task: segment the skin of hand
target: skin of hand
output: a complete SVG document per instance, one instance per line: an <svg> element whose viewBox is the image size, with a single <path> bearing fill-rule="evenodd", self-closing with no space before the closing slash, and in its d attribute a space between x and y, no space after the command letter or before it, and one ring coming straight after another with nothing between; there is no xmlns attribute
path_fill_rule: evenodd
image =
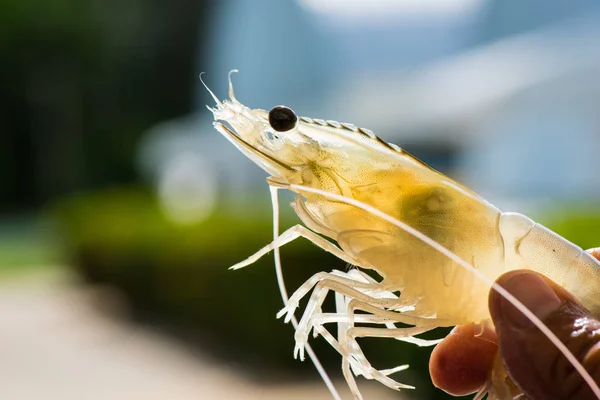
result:
<svg viewBox="0 0 600 400"><path fill-rule="evenodd" d="M495 355L498 349L510 377L528 399L538 400L555 399L587 400L596 399L591 390L558 349L520 312L493 289L489 296L489 307L496 331L486 328L482 334L476 336L473 324L456 327L433 351L429 363L431 377L435 386L453 395L465 395L477 391L487 380L492 369ZM532 271L516 270L502 275L496 282L522 302L547 325L578 359L595 380L600 383L600 321L592 316L574 297L552 281ZM600 261L600 247L588 251Z"/></svg>

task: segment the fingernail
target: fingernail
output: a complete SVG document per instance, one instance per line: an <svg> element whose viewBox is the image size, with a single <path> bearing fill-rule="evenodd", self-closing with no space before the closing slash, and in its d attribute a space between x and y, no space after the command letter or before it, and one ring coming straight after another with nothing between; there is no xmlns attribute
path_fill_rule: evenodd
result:
<svg viewBox="0 0 600 400"><path fill-rule="evenodd" d="M539 318L543 320L560 306L561 302L559 298L547 283L541 277L534 273L522 273L514 276L508 279L502 286L534 314ZM533 326L533 322L516 308L507 300L503 298L501 305L501 310L503 322L507 323L510 327L518 329L527 329Z"/></svg>

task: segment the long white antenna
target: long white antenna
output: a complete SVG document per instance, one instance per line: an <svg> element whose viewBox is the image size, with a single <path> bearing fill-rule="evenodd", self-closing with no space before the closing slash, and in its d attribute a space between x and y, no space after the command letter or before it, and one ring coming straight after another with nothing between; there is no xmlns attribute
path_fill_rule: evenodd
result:
<svg viewBox="0 0 600 400"><path fill-rule="evenodd" d="M427 244L464 268L496 291L533 322L536 326L559 350L567 359L584 380L598 399L600 399L600 389L598 385L579 361L571 352L545 324L522 303L514 296L474 267L448 249L409 225L367 204L358 201L352 198L332 193L318 189L301 185L290 184L289 187L296 190L313 193L360 208L402 229Z"/></svg>
<svg viewBox="0 0 600 400"><path fill-rule="evenodd" d="M335 400L341 400L341 397L337 391L333 383L310 345L306 342L305 349L313 364ZM284 305L287 307L289 298L284 282L280 256L280 250L278 246L274 250L274 257L275 267L278 285ZM273 213L273 240L277 239L279 236L279 208L277 188L269 185L270 189ZM298 326L298 322L294 315L291 320L294 330L296 330Z"/></svg>
<svg viewBox="0 0 600 400"><path fill-rule="evenodd" d="M221 104L221 102L215 94L211 91L202 78L202 76L204 73L205 72L201 72L199 75L199 78L201 82L218 106L219 105ZM213 112L213 110L209 107L207 106L210 111Z"/></svg>

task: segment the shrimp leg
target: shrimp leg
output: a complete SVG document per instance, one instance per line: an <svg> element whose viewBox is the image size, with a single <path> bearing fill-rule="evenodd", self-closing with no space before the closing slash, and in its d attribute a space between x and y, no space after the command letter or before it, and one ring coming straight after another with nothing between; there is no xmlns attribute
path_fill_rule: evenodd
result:
<svg viewBox="0 0 600 400"><path fill-rule="evenodd" d="M326 324L333 323L348 322L348 316L344 313L319 313L314 315L311 321L313 328ZM381 324L395 323L396 321L389 318L377 315L365 314L359 314L354 316L354 322L358 323ZM316 337L318 335L316 333L312 336Z"/></svg>
<svg viewBox="0 0 600 400"><path fill-rule="evenodd" d="M360 368L343 361L342 367L344 375L350 387L357 387L350 369L352 365L352 371L356 375L362 374L369 379L374 379L393 389L411 388L408 386L395 381L386 376L407 369L407 364L380 371L373 368L362 351L352 334L357 328L353 327L355 317L365 317L361 314L355 315L355 311L359 309L369 312L379 318L380 323L385 323L388 329L394 330L394 338L401 340L411 338L416 335L433 329L441 323L437 320L404 315L396 312L384 310L359 300L350 300L346 306L347 319L344 324L339 324L338 331L341 342L339 346L351 355L351 360L358 361ZM390 320L412 325L421 325L407 328L396 328L393 323L385 322ZM418 339L422 341L421 345L429 345L440 341L429 341ZM344 307L344 300L336 302L338 310ZM316 326L314 332L321 331Z"/></svg>
<svg viewBox="0 0 600 400"><path fill-rule="evenodd" d="M351 391L354 395L356 399L362 399L361 395L353 375L359 376L361 375L370 380L375 380L395 390L408 389L414 389L413 386L400 383L388 377L389 375L408 369L409 365L402 365L394 368L382 370L377 370L370 365L359 346L349 350L341 345L326 329L321 326L316 326L315 329L328 343L342 355L342 371ZM433 327L428 328L433 330Z"/></svg>
<svg viewBox="0 0 600 400"><path fill-rule="evenodd" d="M440 324L442 322L446 325L451 325L451 321L440 321L433 319L416 317L382 309L383 308L392 308L398 304L398 299L378 298L363 293L359 288L372 290L378 288L378 284L366 284L332 274L320 273L317 279L321 279L316 285L295 333L295 342L294 357L304 360L304 347L307 342L309 333L314 328L314 317L321 315L321 306L329 290L352 299L351 306L371 312L379 317L382 323L393 321L416 326L430 326L434 323ZM299 289L290 299L288 306L283 311L292 312L300 299L298 295ZM352 327L354 323L354 311L350 307L346 315L349 323L348 328ZM283 315L281 311L277 316Z"/></svg>
<svg viewBox="0 0 600 400"><path fill-rule="evenodd" d="M234 265L230 269L236 270L254 263L259 259L271 251L284 245L300 237L303 237L324 250L332 254L346 262L353 265L357 262L333 244L322 237L301 225L295 225L284 232L275 240L248 258Z"/></svg>
<svg viewBox="0 0 600 400"><path fill-rule="evenodd" d="M329 273L317 273L298 289L290 298L287 306L280 311L277 315L278 319L287 313L285 323L291 318L301 299L314 285L315 287L303 314L295 334L295 338L296 344L294 352L295 359L299 354L302 361L304 358L304 347L307 341L311 328L310 322L315 313L320 313L321 305L330 289L336 292L352 298L358 297L366 301L371 301L383 305L392 306L396 304L396 299L376 299L362 293L356 288L375 289L377 284L364 283Z"/></svg>
<svg viewBox="0 0 600 400"><path fill-rule="evenodd" d="M346 334L347 345L345 347L353 358L358 361L362 369L360 372L367 378L376 380L381 383L390 388L396 390L413 388L413 387L396 381L388 377L387 375L406 369L404 365L387 370L379 371L372 367L356 341L356 337L385 337L399 339L405 337L410 337L427 332L436 328L436 324L427 326L389 329L390 328L376 328L354 327L350 328ZM350 366L347 362L342 368L349 368ZM344 372L344 376L349 375L349 370Z"/></svg>
<svg viewBox="0 0 600 400"><path fill-rule="evenodd" d="M378 284L368 284L341 277L330 273L318 273L307 281L309 287L313 285L312 281L316 278L318 281L302 316L295 334L296 345L294 353L296 357L299 352L301 361L304 357L303 352L309 333L312 328L309 324L313 316L320 308L328 291L330 290L353 299L358 299L368 303L378 305L382 307L390 308L395 306L399 303L397 299L381 299L370 296L356 289L359 288L378 289ZM288 304L278 315L279 318L286 312L290 318L299 301L304 295L304 290L305 284L290 297Z"/></svg>
<svg viewBox="0 0 600 400"><path fill-rule="evenodd" d="M404 337L418 335L439 327L439 325L418 326L406 328L398 328L394 329L384 328L360 327L351 327L347 333L348 339L355 341L356 338L363 337L386 338L392 338L399 339ZM435 323L435 320L431 321Z"/></svg>
<svg viewBox="0 0 600 400"><path fill-rule="evenodd" d="M373 368L356 342L350 337L351 346L340 344L327 330L322 327L320 323L338 322L338 330L342 343L346 344L349 330L352 326L355 318L360 322L381 323L400 322L413 325L418 324L427 326L400 329L396 329L396 335L399 339L412 336L432 329L432 320L405 315L397 312L383 310L369 304L384 302L385 306L392 307L398 300L393 294L380 289L379 285L366 277L361 276L363 282L358 282L353 279L344 278L361 289L346 286L340 283L342 275L351 276L335 270L334 273L326 274L322 273L314 277L318 282L312 294L296 334L296 351L301 350L309 332L314 327L315 336L320 334L327 341L344 357L342 367L345 378L356 398L362 398L353 375L362 375L369 379L374 379L393 389L407 389L412 387L388 378L388 375L407 369L406 365L380 371ZM320 310L321 304L329 290L335 290L337 299L359 297L366 301L352 300L347 305L345 301L338 302L338 314L313 314ZM386 299L372 297L361 291L378 291L390 297ZM355 309L363 309L370 312L374 315L358 315L349 317L348 313L353 314ZM303 296L313 283L309 280L307 289L295 294ZM403 331L403 336L397 333ZM336 278L336 282L331 282Z"/></svg>
<svg viewBox="0 0 600 400"><path fill-rule="evenodd" d="M351 319L350 323L353 325L354 319L362 314L356 315L354 311L359 310L368 312L372 315L380 318L381 322L386 324L388 328L392 329L397 328L388 322L398 322L416 327L436 324L436 326L455 326L454 322L447 320L417 317L399 313L394 311L383 310L370 304L356 300L352 300L348 305L348 314ZM397 340L406 341L417 345L421 347L425 347L438 344L443 339L435 340L429 340L411 337L399 336L401 337L396 337Z"/></svg>
<svg viewBox="0 0 600 400"><path fill-rule="evenodd" d="M392 311L383 310L364 302L357 300L351 300L347 306L347 315L350 320L343 332L339 332L341 343L360 364L362 368L370 371L374 370L355 339L353 332L357 332L358 328L354 327L355 311L360 310L366 311L380 318L382 321L389 320L416 326L405 328L396 328L393 323L386 323L387 327L384 331L394 331L392 337L398 340L405 340L410 339L411 342L424 346L440 343L438 339L434 341L415 338L414 336L431 330L443 323L448 321L442 321L430 318L422 318L405 315ZM407 369L407 365L401 365L391 369L379 371L371 374L373 378L387 386L394 389L406 388L406 386L390 379L388 375ZM344 366L342 368L349 368L349 364ZM344 376L348 375L348 370Z"/></svg>
<svg viewBox="0 0 600 400"><path fill-rule="evenodd" d="M402 365L389 369L377 370L372 367L358 345L353 342L351 346L347 345L349 328L353 327L353 322L366 323L385 324L390 329L397 329L393 322L399 322L412 325L419 324L422 328L412 327L413 331L405 331L411 336L401 335L394 335L395 339L412 343L421 346L430 346L438 343L442 340L427 340L412 336L432 329L434 324L440 320L420 318L400 314L396 312L384 310L357 300L351 300L345 308L345 303L337 307L339 312L346 308L348 313L341 312L333 314L317 314L311 320L311 324L314 330L314 336L321 335L343 356L355 363L343 363L342 368L347 381L351 388L356 386L350 371L350 366L354 375L365 375L369 379L381 380L385 376L407 369L408 365ZM322 325L330 322L338 322L338 333L341 343L334 339ZM391 384L394 388L398 388L399 383L386 380L389 387ZM372 314L353 314L358 309L366 311ZM449 324L449 321L441 321L442 324ZM405 386L401 388L409 388Z"/></svg>
<svg viewBox="0 0 600 400"><path fill-rule="evenodd" d="M349 367L344 367L347 365L352 366L352 371L354 371L357 376L361 375L362 368L346 349L342 348L338 341L333 336L331 333L321 326L316 326L315 331L325 339L342 357L342 370L347 383L355 399L362 400L363 398ZM409 365L405 365L402 369L407 369ZM393 371L389 370L388 374L399 371ZM380 372L385 374L385 370ZM370 379L370 375L365 377L368 377L366 378Z"/></svg>
<svg viewBox="0 0 600 400"><path fill-rule="evenodd" d="M431 318L424 318L408 315L394 311L385 310L369 304L365 302L354 299L349 302L347 312L329 313L315 313L310 320L307 330L310 332L311 328L330 323L342 323L350 325L346 330L353 326L355 322L361 323L378 324L383 324L392 329L396 328L395 323L399 323L416 326L425 326L435 323L439 326L450 326L455 325L450 321ZM397 339L415 344L421 347L425 347L438 344L441 340L428 340L416 338L398 337ZM369 314L355 314L355 310L361 310L369 312ZM321 298L321 292L317 297Z"/></svg>
<svg viewBox="0 0 600 400"><path fill-rule="evenodd" d="M360 289L366 289L370 291L381 291L381 286L377 283L367 283L358 281L354 279L345 277L335 273L320 272L315 274L310 278L295 291L290 298L287 306L278 312L277 318L281 318L284 315L286 315L285 320L286 324L290 320L295 310L298 306L299 301L316 285L327 280L330 282L337 282L347 288ZM396 305L396 298L392 302L389 298L385 305L393 306ZM367 299L371 297L355 291L358 295L366 296ZM329 288L335 290L335 288Z"/></svg>
<svg viewBox="0 0 600 400"><path fill-rule="evenodd" d="M414 387L397 382L387 376L408 368L407 364L384 370L377 370L371 366L358 344L351 335L352 330L357 328L349 328L346 317L346 321L342 321L338 326L338 334L343 341L339 342L325 329L319 325L314 326L314 331L324 337L326 341L343 356L342 365L342 370L345 378L352 392L358 400L362 398L358 389L354 376L362 375L366 378L375 380L395 390L406 389L411 389ZM403 337L408 337L423 333L435 328L435 324L426 326L395 329L395 337L400 340ZM348 303L344 300L343 296L336 292L336 302L338 311L348 310L352 303L352 307L361 308L357 301L352 300ZM360 319L366 316L362 315L356 316ZM392 315L388 315L380 318L386 318ZM431 324L433 321L427 321Z"/></svg>

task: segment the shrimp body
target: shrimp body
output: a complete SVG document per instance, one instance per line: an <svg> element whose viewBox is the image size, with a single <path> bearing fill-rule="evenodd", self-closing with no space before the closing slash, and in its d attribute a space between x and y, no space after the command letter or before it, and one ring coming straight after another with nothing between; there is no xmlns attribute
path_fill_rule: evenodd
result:
<svg viewBox="0 0 600 400"><path fill-rule="evenodd" d="M295 191L298 195L292 205L305 227L294 227L256 254L234 267L246 266L270 250L302 236L353 265L375 271L382 279L378 281L357 270L346 273L338 271L318 274L297 290L280 314L290 318L300 299L315 287L296 333L296 353L302 357L304 344L311 329L322 335L344 356L344 374L355 396L361 398L350 372L377 380L395 389L406 387L388 377L393 371L379 371L371 367L354 339L361 336L388 337L420 343L414 336L437 327L490 321L487 300L490 287L447 257L405 230L362 209L309 190L314 189L356 200L407 224L446 248L492 280L509 270L526 268L540 272L569 290L593 313L600 314L600 263L580 248L521 214L503 212L470 190L430 167L397 146L385 142L368 130L349 124L298 117L287 107L277 106L269 112L249 109L235 99L230 81L228 100L220 101L212 109L216 129L269 174L270 185ZM335 315L321 313L321 303L330 290L344 297ZM323 324L338 322L337 340L324 329ZM503 398L502 383L494 381L491 397ZM412 328L395 328L394 322L409 324ZM355 326L356 323L376 324L376 328ZM339 248L319 236L315 232L337 242ZM353 314L358 308L370 314Z"/></svg>

